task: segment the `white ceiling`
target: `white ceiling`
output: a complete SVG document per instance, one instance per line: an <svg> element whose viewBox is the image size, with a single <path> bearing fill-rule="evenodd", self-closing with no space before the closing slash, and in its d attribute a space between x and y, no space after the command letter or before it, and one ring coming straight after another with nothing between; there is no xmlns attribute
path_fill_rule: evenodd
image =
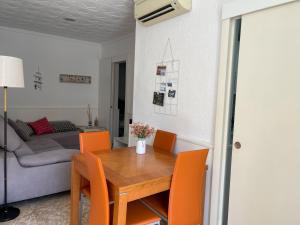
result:
<svg viewBox="0 0 300 225"><path fill-rule="evenodd" d="M0 26L3 26L17 28L67 37L94 42L101 42L133 32L135 28L135 25L133 13L133 0L0 0ZM65 17L77 19L75 22L69 22L64 20Z"/></svg>

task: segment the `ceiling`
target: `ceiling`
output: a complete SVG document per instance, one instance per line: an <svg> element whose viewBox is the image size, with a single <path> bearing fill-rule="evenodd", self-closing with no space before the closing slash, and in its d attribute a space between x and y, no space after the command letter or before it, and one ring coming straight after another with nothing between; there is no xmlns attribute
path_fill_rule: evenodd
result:
<svg viewBox="0 0 300 225"><path fill-rule="evenodd" d="M0 26L17 28L61 36L77 39L95 42L102 42L133 32L135 28L135 23L133 13L133 0L0 0ZM77 20L73 22L64 20L64 18L69 18Z"/></svg>

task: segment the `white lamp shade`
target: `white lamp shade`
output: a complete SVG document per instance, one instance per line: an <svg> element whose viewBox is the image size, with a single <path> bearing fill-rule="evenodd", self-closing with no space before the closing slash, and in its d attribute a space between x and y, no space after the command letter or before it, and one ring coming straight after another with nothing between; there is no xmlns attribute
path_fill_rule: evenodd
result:
<svg viewBox="0 0 300 225"><path fill-rule="evenodd" d="M24 87L24 78L23 67L23 63L22 59L8 56L0 56L0 86L5 87Z"/></svg>

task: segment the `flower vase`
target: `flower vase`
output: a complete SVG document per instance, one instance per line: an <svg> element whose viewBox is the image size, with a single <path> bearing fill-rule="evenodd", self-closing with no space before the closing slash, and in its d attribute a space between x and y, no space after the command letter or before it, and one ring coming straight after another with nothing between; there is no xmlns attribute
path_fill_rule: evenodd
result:
<svg viewBox="0 0 300 225"><path fill-rule="evenodd" d="M145 139L141 139L139 138L136 145L136 153L139 154L145 154L146 152L146 141Z"/></svg>

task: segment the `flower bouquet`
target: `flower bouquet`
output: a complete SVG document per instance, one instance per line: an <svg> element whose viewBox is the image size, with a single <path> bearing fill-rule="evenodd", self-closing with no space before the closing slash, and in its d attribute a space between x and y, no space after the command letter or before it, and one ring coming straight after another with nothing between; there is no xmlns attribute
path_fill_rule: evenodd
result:
<svg viewBox="0 0 300 225"><path fill-rule="evenodd" d="M140 123L133 123L131 126L131 134L136 137L138 138L137 144L136 147L136 153L139 154L145 154L146 150L146 138L154 134L154 128L149 126L148 124Z"/></svg>

